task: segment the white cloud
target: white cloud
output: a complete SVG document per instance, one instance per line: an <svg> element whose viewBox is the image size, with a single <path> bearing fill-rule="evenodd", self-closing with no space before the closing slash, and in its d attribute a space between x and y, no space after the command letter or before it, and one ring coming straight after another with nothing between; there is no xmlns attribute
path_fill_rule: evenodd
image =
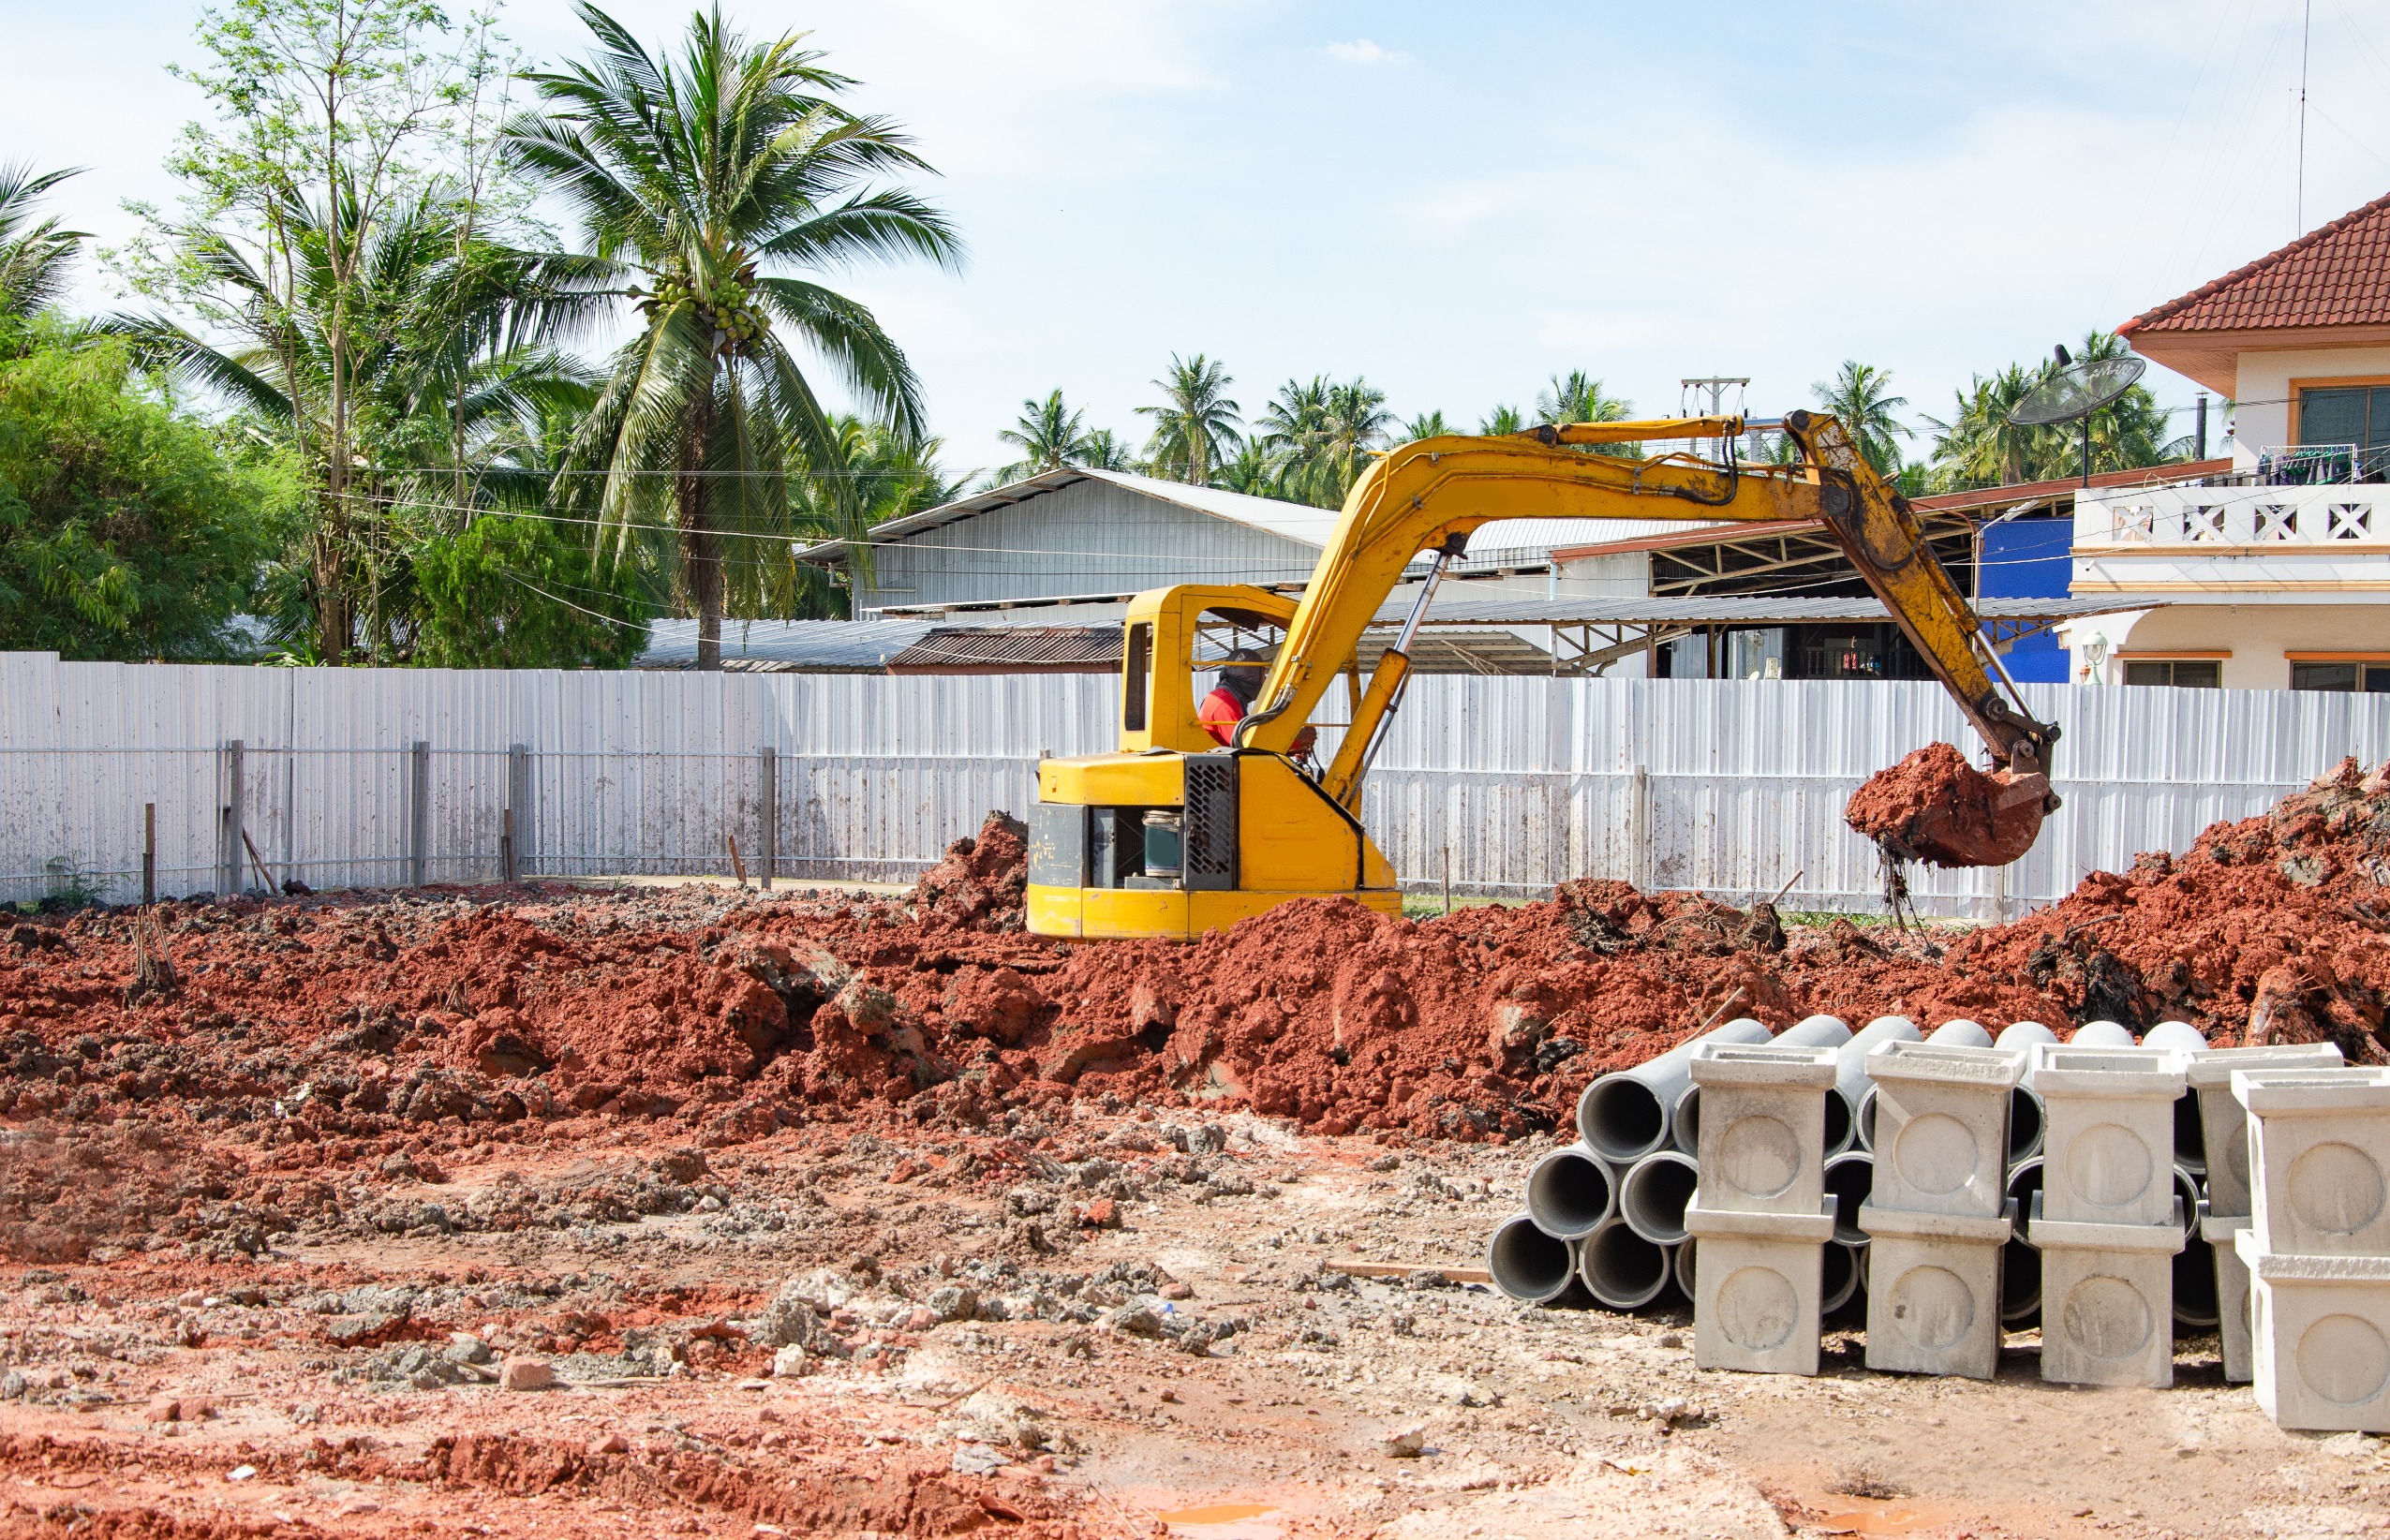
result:
<svg viewBox="0 0 2390 1540"><path fill-rule="evenodd" d="M1360 38L1351 42L1330 42L1324 51L1332 58L1342 63L1364 67L1403 65L1410 62L1410 54L1386 49L1367 38Z"/></svg>

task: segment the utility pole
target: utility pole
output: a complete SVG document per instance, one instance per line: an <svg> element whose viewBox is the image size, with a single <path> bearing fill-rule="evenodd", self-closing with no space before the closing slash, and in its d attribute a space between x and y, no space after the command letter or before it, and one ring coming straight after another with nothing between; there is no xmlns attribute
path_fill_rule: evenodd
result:
<svg viewBox="0 0 2390 1540"><path fill-rule="evenodd" d="M2311 21L2311 0L2304 0L2303 9L2301 66L2297 131L2296 172L2294 185L2294 237L2305 232L2303 206L2304 185L2304 151L2307 118L2309 31Z"/></svg>
<svg viewBox="0 0 2390 1540"><path fill-rule="evenodd" d="M1680 412L1685 411L1689 396L1697 406L1700 392L1708 393L1707 411L1700 414L1714 417L1722 415L1722 401L1725 391L1730 387L1738 390L1738 406L1740 406L1740 391L1749 383L1748 378L1718 377L1684 378L1680 381ZM1746 437L1746 442L1756 459L1757 455L1757 435ZM1726 447L1722 442L1721 451L1722 455Z"/></svg>

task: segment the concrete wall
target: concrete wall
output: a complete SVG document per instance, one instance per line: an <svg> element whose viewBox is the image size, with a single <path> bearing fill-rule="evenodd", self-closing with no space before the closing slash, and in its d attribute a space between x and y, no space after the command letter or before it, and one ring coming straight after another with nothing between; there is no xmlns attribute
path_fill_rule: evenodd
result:
<svg viewBox="0 0 2390 1540"><path fill-rule="evenodd" d="M2220 652L2220 684L2226 689L2281 690L2290 688L2291 652L2370 651L2390 659L2390 604L2215 604L2200 603L2094 617L2067 628L2076 683L2120 684L2125 661L2132 658L2214 657ZM2090 674L2094 642L2105 643L2096 680Z"/></svg>
<svg viewBox="0 0 2390 1540"><path fill-rule="evenodd" d="M2390 346L2244 352L2239 355L2234 413L2234 451L2235 458L2253 465L2258 453L2293 443L2291 380L2390 377Z"/></svg>

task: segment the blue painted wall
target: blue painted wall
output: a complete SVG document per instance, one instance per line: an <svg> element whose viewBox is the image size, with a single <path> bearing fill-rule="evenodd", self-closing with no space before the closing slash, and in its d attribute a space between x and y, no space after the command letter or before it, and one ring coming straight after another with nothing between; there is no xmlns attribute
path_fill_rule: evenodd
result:
<svg viewBox="0 0 2390 1540"><path fill-rule="evenodd" d="M1984 598L2065 598L2070 593L2071 517L2024 517L1984 529L1980 593ZM2019 642L2002 659L2011 675L2020 682L2065 683L2070 679L2070 654L2060 647L2055 635L2045 631Z"/></svg>

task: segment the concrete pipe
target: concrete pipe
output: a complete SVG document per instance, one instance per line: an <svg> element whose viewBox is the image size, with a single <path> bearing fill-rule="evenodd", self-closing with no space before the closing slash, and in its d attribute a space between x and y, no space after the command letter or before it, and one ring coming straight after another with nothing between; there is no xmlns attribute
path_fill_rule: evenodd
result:
<svg viewBox="0 0 2390 1540"><path fill-rule="evenodd" d="M2175 1157L2177 1166L2203 1177L2206 1170L2204 1126L2197 1090L2188 1088L2175 1105ZM2152 1028L2141 1042L2145 1048L2170 1048L2194 1054L2205 1052L2208 1046L2206 1039L2197 1029L2179 1021L2164 1021Z"/></svg>
<svg viewBox="0 0 2390 1540"><path fill-rule="evenodd" d="M2039 1095L2030 1085L2031 1051L2036 1044L2058 1041L2050 1028L2037 1022L2024 1021L2011 1024L1996 1038L1994 1047L2026 1053L2028 1066L2026 1080L2011 1091L2008 1160L2011 1165L2040 1154L2046 1132L2046 1112Z"/></svg>
<svg viewBox="0 0 2390 1540"><path fill-rule="evenodd" d="M2213 1250L2209 1242L2194 1234L2173 1260L2172 1309L2177 1335L2194 1336L2218 1329L2220 1324L2218 1280Z"/></svg>
<svg viewBox="0 0 2390 1540"><path fill-rule="evenodd" d="M1862 1276L1865 1254L1863 1249L1834 1242L1824 1246L1821 1254L1820 1316L1829 1316L1851 1302L1862 1291Z"/></svg>
<svg viewBox="0 0 2390 1540"><path fill-rule="evenodd" d="M1671 1277L1671 1260L1667 1250L1638 1236L1623 1220L1614 1218L1578 1244L1579 1278L1599 1304L1615 1310L1632 1310L1652 1303L1668 1287Z"/></svg>
<svg viewBox="0 0 2390 1540"><path fill-rule="evenodd" d="M1550 1235L1567 1241L1581 1238L1612 1216L1615 1209L1616 1184L1610 1166L1580 1144L1551 1152L1536 1163L1526 1179L1525 1195L1527 1211L1537 1226Z"/></svg>
<svg viewBox="0 0 2390 1540"><path fill-rule="evenodd" d="M1567 1290L1575 1272L1578 1244L1547 1235L1525 1211L1506 1218L1496 1227L1487 1248L1487 1267L1495 1287L1510 1299L1541 1305L1556 1298Z"/></svg>
<svg viewBox="0 0 2390 1540"><path fill-rule="evenodd" d="M2096 1020L2079 1026L2068 1040L2068 1045L2081 1047L2129 1047L2136 1045L2130 1032L2120 1024L2108 1020Z"/></svg>
<svg viewBox="0 0 2390 1540"><path fill-rule="evenodd" d="M1878 1044L1890 1041L1917 1041L1922 1036L1914 1023L1902 1016L1884 1016L1874 1019L1839 1048L1836 1055L1836 1093L1849 1112L1852 1121L1853 1142L1858 1148L1872 1149L1873 1132L1866 1118L1872 1083L1865 1071L1865 1054Z"/></svg>
<svg viewBox="0 0 2390 1540"><path fill-rule="evenodd" d="M1693 1048L1700 1043L1752 1044L1768 1042L1771 1035L1765 1025L1748 1017L1732 1020L1702 1036L1692 1039L1637 1067L1599 1077L1584 1089L1577 1108L1581 1141L1603 1158L1622 1166L1669 1145L1670 1115L1690 1083L1689 1068Z"/></svg>
<svg viewBox="0 0 2390 1540"><path fill-rule="evenodd" d="M1859 1210L1872 1193L1874 1160L1866 1151L1849 1150L1827 1159L1822 1175L1825 1191L1835 1202L1834 1241L1847 1246L1863 1249L1869 1243L1868 1234L1858 1226Z"/></svg>
<svg viewBox="0 0 2390 1540"><path fill-rule="evenodd" d="M1666 1249L1670 1253L1671 1281L1688 1303L1696 1300L1696 1274L1698 1241L1690 1238L1678 1246Z"/></svg>
<svg viewBox="0 0 2390 1540"><path fill-rule="evenodd" d="M2173 1181L2175 1192L2182 1206L2184 1234L2189 1237L2196 1237L2198 1234L2198 1212L2202 1195L2199 1177L2178 1163L2173 1170Z"/></svg>
<svg viewBox="0 0 2390 1540"><path fill-rule="evenodd" d="M1837 1017L1813 1014L1769 1041L1774 1046L1838 1047L1851 1037L1848 1027ZM1700 1088L1689 1081L1670 1115L1670 1138L1673 1148L1689 1156L1698 1156ZM1848 1148L1852 1136L1848 1110L1836 1095L1827 1097L1824 1150L1829 1155Z"/></svg>
<svg viewBox="0 0 2390 1540"><path fill-rule="evenodd" d="M1674 1245L1687 1238L1684 1217L1700 1181L1695 1160L1674 1150L1664 1150L1647 1156L1628 1170L1619 1188L1618 1215L1639 1236L1655 1246Z"/></svg>
<svg viewBox="0 0 2390 1540"><path fill-rule="evenodd" d="M2041 1190L2044 1163L2039 1156L2019 1162L2008 1173L2007 1196L2017 1204L2015 1230L2001 1251L2001 1320L2008 1329L2022 1329L2040 1317L2041 1270L2040 1254L2031 1242L2027 1227L2033 1194Z"/></svg>

